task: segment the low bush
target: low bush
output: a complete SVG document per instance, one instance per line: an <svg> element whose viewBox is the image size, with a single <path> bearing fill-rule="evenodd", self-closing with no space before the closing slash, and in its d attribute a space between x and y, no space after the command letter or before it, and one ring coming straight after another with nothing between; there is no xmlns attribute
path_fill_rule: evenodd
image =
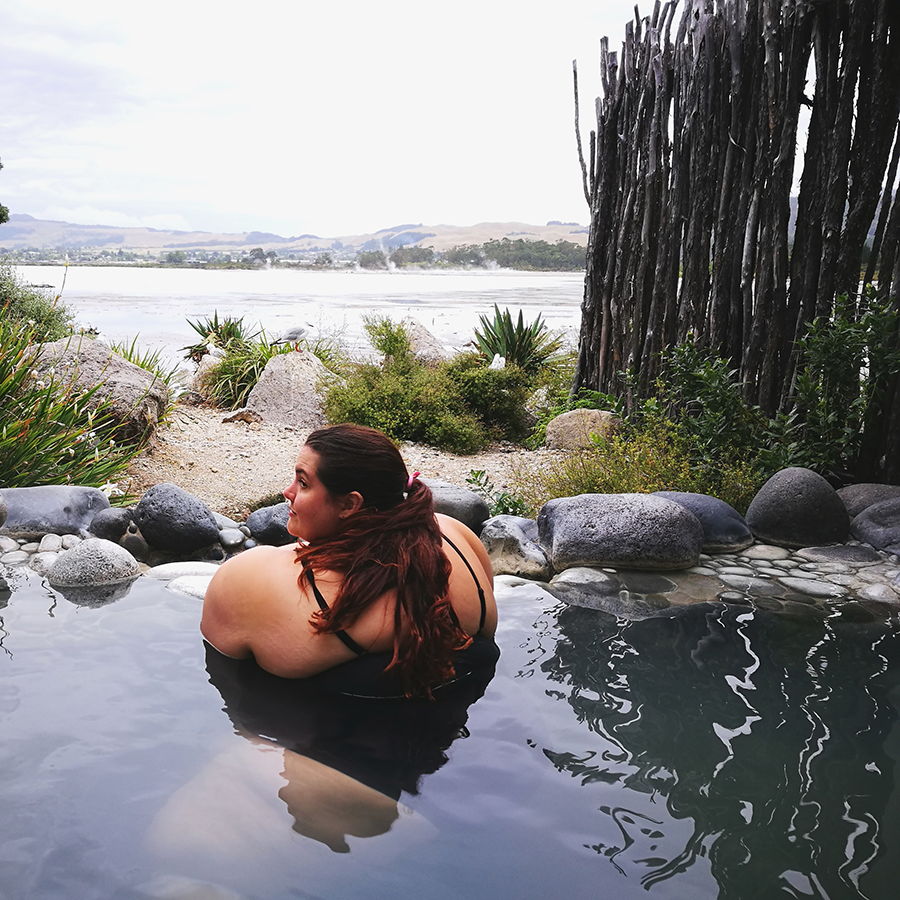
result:
<svg viewBox="0 0 900 900"><path fill-rule="evenodd" d="M55 341L62 338L72 332L73 315L58 296L54 296L45 289L33 286L24 282L9 264L0 262L0 312L4 317L21 323L29 328L35 342Z"/></svg>
<svg viewBox="0 0 900 900"><path fill-rule="evenodd" d="M52 374L39 377L33 367L37 353L35 326L6 317L0 318L0 488L55 484L74 484L112 489L112 481L121 475L141 447L135 444L124 444L113 439L116 423L110 415L110 402L92 404L97 387L85 390L55 381Z"/></svg>
<svg viewBox="0 0 900 900"><path fill-rule="evenodd" d="M650 493L663 490L703 493L718 497L743 513L767 476L758 469L750 459L734 456L714 466L699 465L696 461L691 437L674 423L659 415L608 439L596 439L596 447L584 451L568 453L536 469L524 469L516 474L515 489L533 514L549 499L586 493Z"/></svg>

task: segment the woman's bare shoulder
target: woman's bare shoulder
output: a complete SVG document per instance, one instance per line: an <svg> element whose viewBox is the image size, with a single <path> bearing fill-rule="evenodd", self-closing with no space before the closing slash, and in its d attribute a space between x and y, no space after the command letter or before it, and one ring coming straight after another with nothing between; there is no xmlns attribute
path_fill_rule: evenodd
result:
<svg viewBox="0 0 900 900"><path fill-rule="evenodd" d="M477 535L463 523L458 520L444 514L435 513L441 531L463 550L467 547L471 553L479 562L487 577L493 585L493 570L486 549Z"/></svg>

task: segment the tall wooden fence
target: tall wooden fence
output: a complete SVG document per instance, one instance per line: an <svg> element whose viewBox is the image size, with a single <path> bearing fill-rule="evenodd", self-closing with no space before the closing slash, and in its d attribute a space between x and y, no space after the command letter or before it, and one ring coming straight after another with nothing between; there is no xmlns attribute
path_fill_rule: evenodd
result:
<svg viewBox="0 0 900 900"><path fill-rule="evenodd" d="M852 309L860 310L864 246L875 226L867 279L877 278L880 297L900 302L900 196L893 193L900 154L900 0L657 0L651 16L629 23L621 55L609 51L607 38L601 42L602 97L596 100L596 124L587 153L581 155L585 194L591 214L579 357L574 386L620 394L619 372L632 369L640 392L647 392L658 373L659 352L692 336L731 361L745 384L746 397L770 415L789 408L798 361L795 343L813 317L831 314L837 295L849 294ZM900 380L895 372L879 392L881 409L865 435L872 469L882 479L900 482ZM797 160L802 160L802 175L791 241L791 194ZM805 150L801 120L808 110Z"/></svg>

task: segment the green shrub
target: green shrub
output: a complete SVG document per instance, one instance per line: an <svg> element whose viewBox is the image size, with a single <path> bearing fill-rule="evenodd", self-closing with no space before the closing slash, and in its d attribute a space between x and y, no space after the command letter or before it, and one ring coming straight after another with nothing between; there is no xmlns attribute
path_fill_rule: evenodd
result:
<svg viewBox="0 0 900 900"><path fill-rule="evenodd" d="M487 435L483 426L476 416L468 411L453 381L439 370L431 369L407 357L385 359L383 364L364 362L348 365L342 379L326 386L324 408L330 422L351 422L379 429L396 441L422 442L458 453L473 453L487 444Z"/></svg>
<svg viewBox="0 0 900 900"><path fill-rule="evenodd" d="M566 454L544 464L541 468L522 470L516 476L516 490L533 513L549 499L586 493L650 493L662 490L696 492L718 497L743 513L767 476L746 459L735 457L716 466L698 466L692 453L691 438L665 417L647 418L644 424L607 439L596 439L596 448Z"/></svg>
<svg viewBox="0 0 900 900"><path fill-rule="evenodd" d="M20 322L30 327L35 343L58 340L71 333L72 329L73 314L68 310L58 295L54 298L47 290L27 284L17 275L10 264L3 262L0 266L0 311L4 317Z"/></svg>
<svg viewBox="0 0 900 900"><path fill-rule="evenodd" d="M389 317L381 315L363 315L362 320L364 328L374 348L385 358L398 359L407 359L411 354L410 337L407 330L402 324L394 323Z"/></svg>
<svg viewBox="0 0 900 900"><path fill-rule="evenodd" d="M501 312L495 303L493 322L484 315L480 315L481 329L475 329L476 346L489 362L497 355L505 358L507 364L516 365L530 375L536 375L562 346L562 339L550 333L540 314L528 327L524 323L521 309L515 324L508 309Z"/></svg>
<svg viewBox="0 0 900 900"><path fill-rule="evenodd" d="M39 353L34 326L0 316L0 481L0 487L12 487L68 483L112 489L111 482L124 472L141 446L121 443L113 439L116 423L110 415L110 401L90 409L97 387L87 390L56 382L51 375L39 377L32 366Z"/></svg>
<svg viewBox="0 0 900 900"><path fill-rule="evenodd" d="M484 358L476 353L462 353L444 365L443 370L456 385L463 400L469 409L475 413L493 437L515 441L523 439L530 431L531 417L525 406L533 380L519 366L509 365L502 369L491 369L484 364Z"/></svg>
<svg viewBox="0 0 900 900"><path fill-rule="evenodd" d="M524 500L506 491L496 489L484 470L471 470L466 482L474 492L478 493L485 499L491 516L504 515L527 516L529 511L527 504Z"/></svg>

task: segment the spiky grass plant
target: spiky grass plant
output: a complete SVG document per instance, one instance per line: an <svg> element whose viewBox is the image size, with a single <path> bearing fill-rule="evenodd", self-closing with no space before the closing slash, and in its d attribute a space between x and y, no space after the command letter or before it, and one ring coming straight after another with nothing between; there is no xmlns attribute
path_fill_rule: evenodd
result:
<svg viewBox="0 0 900 900"><path fill-rule="evenodd" d="M495 354L505 358L507 364L514 364L531 376L537 374L560 349L562 345L562 337L552 334L540 315L529 325L525 325L521 309L515 324L508 308L501 312L495 303L493 322L484 315L480 315L481 329L475 328L475 338L478 349L487 360L493 360Z"/></svg>
<svg viewBox="0 0 900 900"><path fill-rule="evenodd" d="M184 391L179 374L179 369L177 365L167 364L163 359L161 350L141 349L138 345L138 335L130 341L110 342L109 347L111 351L122 357L127 361L147 371L163 382L168 390L169 402L159 418L160 424L166 422L172 413L175 401Z"/></svg>
<svg viewBox="0 0 900 900"><path fill-rule="evenodd" d="M110 414L111 401L94 403L99 384L85 391L72 383L56 381L51 371L40 377L33 367L40 354L33 326L0 315L0 487L15 487L67 483L108 488L124 471L141 446L119 443L113 436L117 424Z"/></svg>

